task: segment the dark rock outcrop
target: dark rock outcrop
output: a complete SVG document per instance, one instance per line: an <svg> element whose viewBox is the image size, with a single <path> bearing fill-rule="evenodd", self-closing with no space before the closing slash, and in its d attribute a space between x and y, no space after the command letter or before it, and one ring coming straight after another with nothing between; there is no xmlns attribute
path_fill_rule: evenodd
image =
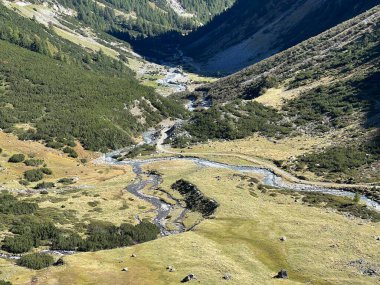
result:
<svg viewBox="0 0 380 285"><path fill-rule="evenodd" d="M182 278L181 283L185 283L193 280L196 280L197 278L194 274L191 274L187 275L183 280Z"/></svg>
<svg viewBox="0 0 380 285"><path fill-rule="evenodd" d="M63 266L65 263L63 259L61 258L60 258L52 265L57 266Z"/></svg>
<svg viewBox="0 0 380 285"><path fill-rule="evenodd" d="M282 269L283 270L279 271L277 275L275 276L274 277L274 278L283 279L288 279L288 272L286 270Z"/></svg>

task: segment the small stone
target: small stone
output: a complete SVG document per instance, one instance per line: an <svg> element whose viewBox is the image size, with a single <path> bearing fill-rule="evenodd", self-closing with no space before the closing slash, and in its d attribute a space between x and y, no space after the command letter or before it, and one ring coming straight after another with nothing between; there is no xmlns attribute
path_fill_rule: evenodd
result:
<svg viewBox="0 0 380 285"><path fill-rule="evenodd" d="M280 238L280 242L281 241L285 242L287 239L285 236L281 236Z"/></svg>
<svg viewBox="0 0 380 285"><path fill-rule="evenodd" d="M132 257L136 257L138 256L134 253L130 256Z"/></svg>
<svg viewBox="0 0 380 285"><path fill-rule="evenodd" d="M223 279L226 280L231 280L232 279L232 275L230 273L226 273L225 275L224 273Z"/></svg>
<svg viewBox="0 0 380 285"><path fill-rule="evenodd" d="M288 274L286 270L282 269L275 277L274 275L274 278L283 279L288 279Z"/></svg>
<svg viewBox="0 0 380 285"><path fill-rule="evenodd" d="M124 272L128 272L128 268L126 267L121 270Z"/></svg>
<svg viewBox="0 0 380 285"><path fill-rule="evenodd" d="M190 274L188 275L183 279L182 279L181 283L190 282L188 281L196 280L197 278L194 274Z"/></svg>
<svg viewBox="0 0 380 285"><path fill-rule="evenodd" d="M166 269L170 272L175 272L176 270L173 266L169 265L169 267L168 265Z"/></svg>
<svg viewBox="0 0 380 285"><path fill-rule="evenodd" d="M376 240L379 241L380 241L380 236L375 237Z"/></svg>

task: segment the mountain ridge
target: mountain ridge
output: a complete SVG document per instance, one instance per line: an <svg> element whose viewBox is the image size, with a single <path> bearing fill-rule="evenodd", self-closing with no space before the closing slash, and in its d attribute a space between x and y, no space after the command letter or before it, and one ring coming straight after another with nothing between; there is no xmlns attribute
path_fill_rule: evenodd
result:
<svg viewBox="0 0 380 285"><path fill-rule="evenodd" d="M270 2L240 0L225 13L215 18L206 26L201 28L185 37L184 42L181 46L186 56L192 57L195 61L194 65L200 69L212 72L231 73L288 48L310 37L318 34L380 3L376 0L363 1L359 3L355 1L290 1Z"/></svg>

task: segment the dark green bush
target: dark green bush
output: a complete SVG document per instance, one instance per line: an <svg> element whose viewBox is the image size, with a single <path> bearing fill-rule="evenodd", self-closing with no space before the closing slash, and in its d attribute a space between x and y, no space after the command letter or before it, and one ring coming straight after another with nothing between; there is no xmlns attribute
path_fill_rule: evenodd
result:
<svg viewBox="0 0 380 285"><path fill-rule="evenodd" d="M71 178L62 178L58 180L57 183L60 183L64 185L69 185L74 183L74 180Z"/></svg>
<svg viewBox="0 0 380 285"><path fill-rule="evenodd" d="M64 144L57 142L54 141L46 143L46 146L51 148L58 149L62 148L64 145Z"/></svg>
<svg viewBox="0 0 380 285"><path fill-rule="evenodd" d="M19 235L21 236L10 237L6 237L3 242L2 249L8 252L16 254L23 253L30 251L34 245L34 242L32 237L27 235Z"/></svg>
<svg viewBox="0 0 380 285"><path fill-rule="evenodd" d="M25 155L23 154L16 154L12 155L9 159L8 162L15 163L19 163L24 161L25 159Z"/></svg>
<svg viewBox="0 0 380 285"><path fill-rule="evenodd" d="M51 255L36 253L32 253L34 254L30 254L22 256L16 263L17 265L25 267L30 269L39 270L50 266L54 263L54 259Z"/></svg>
<svg viewBox="0 0 380 285"><path fill-rule="evenodd" d="M25 165L30 166L38 166L42 165L44 161L43 160L35 159L29 159L24 161Z"/></svg>
<svg viewBox="0 0 380 285"><path fill-rule="evenodd" d="M36 182L42 180L44 176L43 172L39 169L31 169L33 170L28 170L24 172L24 177L27 181L32 182Z"/></svg>
<svg viewBox="0 0 380 285"><path fill-rule="evenodd" d="M25 180L20 180L19 183L24 186L27 186L31 183L29 181Z"/></svg>
<svg viewBox="0 0 380 285"><path fill-rule="evenodd" d="M41 182L43 183L38 183L35 188L36 189L47 189L55 187L55 184L52 182Z"/></svg>
<svg viewBox="0 0 380 285"><path fill-rule="evenodd" d="M35 203L31 203L22 201L18 201L18 199L12 195L8 193L1 193L0 196L0 213L7 214L21 215L28 214L32 214L36 212L39 206Z"/></svg>
<svg viewBox="0 0 380 285"><path fill-rule="evenodd" d="M52 246L50 247L54 250L66 250L73 251L78 249L78 247L82 246L83 242L82 238L77 234L75 233L62 233L57 236L52 242Z"/></svg>
<svg viewBox="0 0 380 285"><path fill-rule="evenodd" d="M75 151L75 150L70 147L65 147L63 150L64 153L67 153L69 157L76 158L78 157L78 155Z"/></svg>

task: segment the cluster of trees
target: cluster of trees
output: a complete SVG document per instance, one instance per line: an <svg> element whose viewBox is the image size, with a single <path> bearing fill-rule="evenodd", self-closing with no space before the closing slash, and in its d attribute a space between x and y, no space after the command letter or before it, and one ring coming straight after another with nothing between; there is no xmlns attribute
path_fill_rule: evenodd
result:
<svg viewBox="0 0 380 285"><path fill-rule="evenodd" d="M35 203L20 201L17 198L10 194L6 192L1 192L0 195L0 213L5 214L18 215L31 214L35 213L38 209L38 205Z"/></svg>
<svg viewBox="0 0 380 285"><path fill-rule="evenodd" d="M120 61L112 59L106 56L102 52L94 53L89 53L83 49L57 36L52 29L49 29L35 22L21 16L0 4L0 40L4 40L11 43L34 52L39 53L54 59L70 64L78 65L86 69L90 69L108 73L120 76L126 73L131 74L133 73L123 65Z"/></svg>
<svg viewBox="0 0 380 285"><path fill-rule="evenodd" d="M282 116L274 109L266 107L256 102L241 102L238 101L226 104L214 106L207 110L195 112L189 122L182 127L190 134L192 141L204 141L208 139L225 139L232 140L246 137L256 132L260 133L267 136L282 136L291 132L291 126L282 121ZM174 140L174 145L179 146L184 143L184 138L180 136Z"/></svg>
<svg viewBox="0 0 380 285"><path fill-rule="evenodd" d="M223 12L227 9L231 7L237 0L215 0L211 1L195 0L181 0L179 1L186 10L196 15L200 22L204 24L208 22L215 16Z"/></svg>
<svg viewBox="0 0 380 285"><path fill-rule="evenodd" d="M309 170L322 176L325 173L344 173L348 174L352 171L365 164L370 163L380 158L380 155L370 155L365 149L351 146L352 147L333 147L321 152L314 153L306 155L300 158L298 162L299 166L303 164L307 165Z"/></svg>
<svg viewBox="0 0 380 285"><path fill-rule="evenodd" d="M358 90L353 82L345 82L343 81L327 87L323 86L314 89L304 94L298 98L289 102L283 109L287 114L289 116L295 118L295 122L298 126L302 126L311 122L315 123L320 127L325 126L342 128L350 124L353 120L353 114L362 111L366 111L370 108L371 100L376 100L376 94L364 94L364 90ZM364 80L359 80L363 83L364 83ZM322 119L327 118L327 120Z"/></svg>
<svg viewBox="0 0 380 285"><path fill-rule="evenodd" d="M150 222L144 221L137 225L127 224L122 224L119 228L111 223L94 221L87 226L86 238L83 238L78 234L72 231L58 229L52 222L29 217L25 217L14 223L10 230L15 235L11 237L6 237L3 242L2 249L8 252L15 253L24 253L30 251L32 248L40 246L42 244L49 244L52 250L91 251L121 247L145 242L156 239L159 233L158 227Z"/></svg>
<svg viewBox="0 0 380 285"><path fill-rule="evenodd" d="M37 248L41 245L49 245L51 249L62 250L92 251L126 246L144 242L156 239L160 232L157 226L148 221L144 221L139 224L135 225L125 223L118 227L108 222L92 221L89 225L85 226L85 237L82 237L74 231L58 228L50 217L43 209L39 209L38 204L20 200L7 192L0 192L0 214L1 220L0 227L14 235L8 236L2 241L1 248L8 252L18 254L28 252L33 248Z"/></svg>
<svg viewBox="0 0 380 285"><path fill-rule="evenodd" d="M142 243L156 239L160 232L157 226L147 221L143 221L135 226L127 223L123 224L118 227L110 223L102 222L94 222L90 223L87 229L87 239L81 239L78 235L74 233L68 236L64 236L53 241L52 249L69 250L75 249L81 251L93 251L105 249L110 249L118 247L129 246L138 243Z"/></svg>
<svg viewBox="0 0 380 285"><path fill-rule="evenodd" d="M165 117L176 116L184 113L184 109L167 98L158 98L152 89L142 86L132 77L119 78L81 69L71 65L63 64L57 66L57 62L42 55L35 54L0 41L0 60L4 63L0 67L0 74L5 74L8 85L6 92L0 96L0 128L11 130L15 123L23 122L32 123L37 128L25 132L18 136L22 139L42 140L47 141L49 146L56 146L52 138L66 138L73 137L78 138L85 148L93 150L103 150L119 148L132 143L131 137L160 121ZM143 97L159 110L155 113L147 103L144 110L147 115L146 124L142 124L124 107ZM75 156L71 150L70 155Z"/></svg>
<svg viewBox="0 0 380 285"><path fill-rule="evenodd" d="M104 5L100 5L94 1L86 0L77 1L69 0L64 0L59 3L76 10L78 20L99 30L113 33L117 32L127 33L132 36L140 36L142 37L153 36L173 30L183 33L194 29L201 23L205 24L214 16L232 5L234 0L191 1L185 0L179 2L189 11L197 15L191 18L178 15L168 4L166 0L156 0L153 5L151 0L132 0L128 1L118 0L105 0L99 1ZM123 13L115 12L115 8Z"/></svg>

